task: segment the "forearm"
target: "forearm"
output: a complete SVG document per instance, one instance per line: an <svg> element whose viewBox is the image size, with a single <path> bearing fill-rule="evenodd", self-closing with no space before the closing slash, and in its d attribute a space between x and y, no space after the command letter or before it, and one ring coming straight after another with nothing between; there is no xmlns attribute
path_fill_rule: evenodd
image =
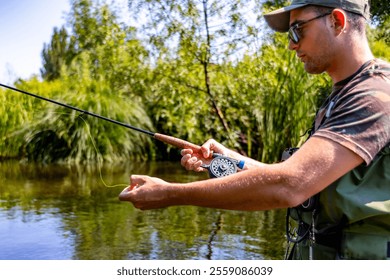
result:
<svg viewBox="0 0 390 280"><path fill-rule="evenodd" d="M183 184L175 184L166 186L169 194L169 205L191 205L205 207L235 210L243 210L247 211L262 210L289 207L294 202L291 185L286 176L282 176L273 171L273 166L268 165L267 168L257 168L225 177ZM267 174L260 175L262 172L267 172Z"/></svg>

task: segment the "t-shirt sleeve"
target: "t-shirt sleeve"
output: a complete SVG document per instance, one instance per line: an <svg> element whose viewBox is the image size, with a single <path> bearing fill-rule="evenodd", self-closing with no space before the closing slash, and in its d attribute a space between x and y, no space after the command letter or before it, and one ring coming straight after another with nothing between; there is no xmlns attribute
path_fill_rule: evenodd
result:
<svg viewBox="0 0 390 280"><path fill-rule="evenodd" d="M313 136L317 136L329 139L338 143L351 150L357 154L365 161L367 165L373 160L377 153L390 143L390 80L385 76L377 75L365 81L361 81L354 86L353 85L347 93L341 95L329 110L329 116L317 130Z"/></svg>

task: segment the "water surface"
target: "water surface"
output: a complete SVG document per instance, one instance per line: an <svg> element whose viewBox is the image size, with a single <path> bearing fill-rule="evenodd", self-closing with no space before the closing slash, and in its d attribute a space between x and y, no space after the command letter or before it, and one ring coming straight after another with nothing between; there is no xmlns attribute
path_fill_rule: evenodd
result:
<svg viewBox="0 0 390 280"><path fill-rule="evenodd" d="M0 259L21 260L60 260L64 259L85 260L115 260L120 259L177 260L216 259L220 260L237 259L245 260L256 259L282 259L285 247L284 236L284 211L265 211L253 212L227 211L195 207L171 207L164 209L148 211L137 210L129 203L118 201L118 195L124 187L106 188L99 177L99 169L94 166L75 166L23 164L16 161L0 162ZM160 177L169 181L185 182L205 179L207 176L186 171L176 162L149 162L141 164L136 163L112 165L108 164L102 169L102 178L109 184L128 183L130 174L146 174Z"/></svg>

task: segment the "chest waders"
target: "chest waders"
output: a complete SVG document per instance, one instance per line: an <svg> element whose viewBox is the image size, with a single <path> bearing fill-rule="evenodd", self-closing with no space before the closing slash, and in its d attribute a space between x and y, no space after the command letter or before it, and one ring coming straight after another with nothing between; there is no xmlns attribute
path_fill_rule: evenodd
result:
<svg viewBox="0 0 390 280"><path fill-rule="evenodd" d="M286 259L390 259L390 147L385 147L369 166L362 165L354 169L329 186L323 191L298 207L287 209L286 227L288 243ZM295 224L293 230L291 224Z"/></svg>

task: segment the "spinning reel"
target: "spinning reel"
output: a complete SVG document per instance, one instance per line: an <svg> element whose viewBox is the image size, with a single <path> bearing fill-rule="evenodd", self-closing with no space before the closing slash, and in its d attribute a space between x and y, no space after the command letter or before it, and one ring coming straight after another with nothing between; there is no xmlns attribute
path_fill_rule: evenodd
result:
<svg viewBox="0 0 390 280"><path fill-rule="evenodd" d="M244 161L240 161L224 156L220 154L214 153L213 155L214 159L211 161L209 165L204 165L200 166L208 170L210 178L214 178L227 176L236 173L238 168L242 169L244 165Z"/></svg>

